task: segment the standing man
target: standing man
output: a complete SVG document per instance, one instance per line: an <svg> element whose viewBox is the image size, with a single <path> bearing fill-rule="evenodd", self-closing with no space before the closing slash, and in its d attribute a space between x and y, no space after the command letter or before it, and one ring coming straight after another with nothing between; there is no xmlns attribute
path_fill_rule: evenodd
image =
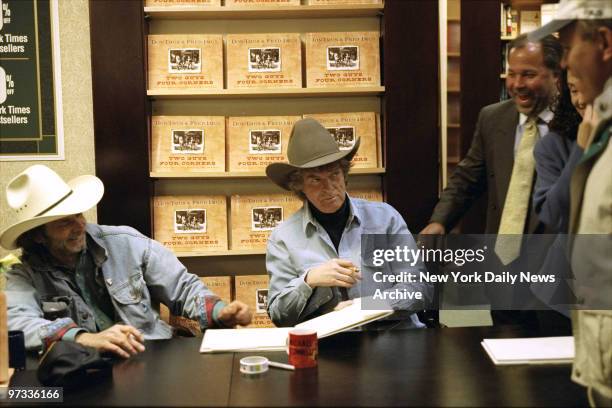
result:
<svg viewBox="0 0 612 408"><path fill-rule="evenodd" d="M549 108L557 92L557 83L560 73L562 49L556 38L549 36L537 41L531 41L523 34L513 41L510 46L506 84L511 100L501 102L486 106L480 112L472 144L466 156L458 165L433 212L428 225L422 230L420 234L444 234L451 230L469 209L473 202L486 192L488 199L485 233L490 234L500 234L501 238L541 232L543 227L530 205L534 174L533 147L538 139L545 136L548 131L548 124L554 115ZM513 242L496 243L495 250L503 265L508 265L519 257L521 249L520 239ZM524 323L524 319L534 320L531 314L493 310L492 316L495 323Z"/></svg>
<svg viewBox="0 0 612 408"><path fill-rule="evenodd" d="M610 141L612 130L612 3L608 0L573 0L561 2L557 13L552 21L532 34L533 38L540 38L558 30L565 50L563 62L576 77L576 88L581 93L585 103L592 104L593 115L585 114L584 125L591 128L590 138L584 146L585 152L575 169L571 179L570 234L576 234L570 245L571 261L576 283L576 296L583 301L586 308L600 310L580 310L574 313L572 320L575 340L575 355L572 379L588 388L589 403L593 406L612 406L612 291L612 145Z"/></svg>
<svg viewBox="0 0 612 408"><path fill-rule="evenodd" d="M172 330L151 306L158 302L164 303L174 314L198 320L202 328L231 326L250 323L251 315L246 305L237 301L226 305L200 282L197 276L190 274L169 250L130 227L87 224L82 214L97 204L103 195L104 186L97 177L88 175L80 176L66 183L54 171L43 165L33 165L8 182L6 198L17 222L2 231L0 243L6 249L22 248L21 263L15 264L7 274L8 325L10 330L24 331L27 348L33 349L48 346L55 341L72 341L127 358L144 350L144 339L166 339L172 337Z"/></svg>

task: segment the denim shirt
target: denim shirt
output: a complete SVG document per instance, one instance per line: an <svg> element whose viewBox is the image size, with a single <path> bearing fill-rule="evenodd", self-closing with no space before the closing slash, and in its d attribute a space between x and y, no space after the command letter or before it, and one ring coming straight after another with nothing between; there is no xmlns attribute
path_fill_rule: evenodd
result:
<svg viewBox="0 0 612 408"><path fill-rule="evenodd" d="M304 279L308 270L335 258L347 259L360 268L363 279L371 279L372 265L361 264L361 244L362 234L384 234L401 237L403 245L416 250L416 244L400 214L388 204L346 197L350 200L350 214L339 244L337 252L326 230L313 217L307 204L275 229L268 240L266 258L266 266L270 279L268 312L273 322L279 326L291 326L330 311L339 303L341 296L337 287L323 287L311 288ZM432 289L427 285L419 283L398 283L386 285L383 289L403 287L410 291L421 291L424 298L431 299ZM423 307L420 301L397 301L391 303L394 310L413 311ZM397 315L407 317L404 327L425 327L412 312ZM362 292L363 285L359 282L348 290L350 299L373 294ZM413 267L402 268L402 271L417 273L425 268L420 262ZM400 273L392 270L385 273Z"/></svg>
<svg viewBox="0 0 612 408"><path fill-rule="evenodd" d="M131 325L140 330L146 339L166 339L172 336L172 328L160 319L158 312L152 307L152 303L160 302L166 305L173 314L198 320L202 328L213 325L213 310L222 304L216 296L203 285L198 277L188 272L171 251L132 228L125 226L104 226L87 223L87 235L100 249L93 252L97 270L96 275L100 277L109 293L114 309L116 322ZM93 312L79 294L74 285L74 276L68 276L72 272L58 266L35 254L29 253L22 258L23 264L15 264L7 274L7 286L8 322L9 330L21 330L25 332L26 347L31 349L61 338L70 328L79 327L91 332L97 331ZM42 303L56 300L59 296L69 302L68 317L51 321L44 319Z"/></svg>

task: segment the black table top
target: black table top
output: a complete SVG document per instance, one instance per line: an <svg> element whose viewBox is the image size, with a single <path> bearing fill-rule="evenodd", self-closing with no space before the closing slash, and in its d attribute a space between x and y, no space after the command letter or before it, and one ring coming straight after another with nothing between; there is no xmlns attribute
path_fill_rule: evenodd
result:
<svg viewBox="0 0 612 408"><path fill-rule="evenodd" d="M239 372L239 360L246 355L264 355L276 361L286 362L288 356L283 352L253 353L198 354L201 338L178 338L166 341L148 341L146 352L114 366L112 381L64 394L64 402L77 405L204 406L481 406L588 406L584 389L570 381L571 365L548 365L494 366L480 344L482 338L535 336L519 329L470 328L454 329L446 328L384 332L356 332L342 333L319 341L319 366L314 369L298 370L294 372L272 368L266 373L256 377L245 376ZM37 385L34 371L29 369L14 375L11 386Z"/></svg>

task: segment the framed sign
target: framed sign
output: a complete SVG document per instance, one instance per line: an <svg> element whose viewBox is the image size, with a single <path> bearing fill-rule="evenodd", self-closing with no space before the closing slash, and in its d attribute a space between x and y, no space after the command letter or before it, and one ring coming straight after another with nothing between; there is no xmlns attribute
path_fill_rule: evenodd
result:
<svg viewBox="0 0 612 408"><path fill-rule="evenodd" d="M0 161L51 160L64 160L62 111L58 8L58 0L0 0Z"/></svg>

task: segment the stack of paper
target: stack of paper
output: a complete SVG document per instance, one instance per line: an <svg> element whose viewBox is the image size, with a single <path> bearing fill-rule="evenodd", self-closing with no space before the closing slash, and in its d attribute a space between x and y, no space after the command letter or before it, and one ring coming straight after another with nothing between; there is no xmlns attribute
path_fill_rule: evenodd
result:
<svg viewBox="0 0 612 408"><path fill-rule="evenodd" d="M292 328L259 328L255 329L210 329L206 330L200 349L200 353L240 351L276 351L285 349L288 333ZM354 299L353 304L339 311L334 311L296 325L294 328L315 330L319 339L363 325L388 316L394 312L390 309L380 310L361 310L361 299Z"/></svg>
<svg viewBox="0 0 612 408"><path fill-rule="evenodd" d="M484 339L481 343L483 347L493 362L497 365L528 364L558 364L571 363L574 357L574 340L572 336L566 336L562 337L521 338L513 339Z"/></svg>

